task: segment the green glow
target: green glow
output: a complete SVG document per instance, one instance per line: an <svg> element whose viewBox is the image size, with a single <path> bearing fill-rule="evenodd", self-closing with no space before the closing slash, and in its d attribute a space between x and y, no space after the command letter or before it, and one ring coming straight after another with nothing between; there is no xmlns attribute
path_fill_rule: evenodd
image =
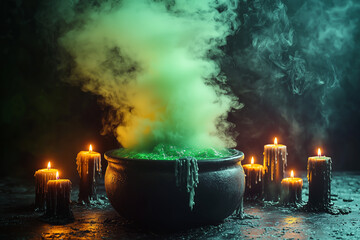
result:
<svg viewBox="0 0 360 240"><path fill-rule="evenodd" d="M62 36L60 43L74 59L74 67L70 81L82 85L83 89L101 96L105 103L113 107L115 115L104 120L110 127L107 132L113 131L122 147L145 151L150 151L156 147L160 149L163 144L175 145L180 147L198 146L202 148L216 147L221 148L232 147L236 145L230 130L231 125L226 119L228 112L239 106L237 99L210 81L216 79L224 84L226 80L222 75L216 57L222 54L220 47L226 44L226 38L231 32L232 11L237 7L229 1L216 1L212 0L196 1L179 0L172 1L125 0L118 4L106 2L96 8L84 9L75 17L80 24L72 24L73 28ZM217 7L224 10L219 11Z"/></svg>
<svg viewBox="0 0 360 240"><path fill-rule="evenodd" d="M132 159L139 159L162 160L176 160L182 158L189 157L193 157L199 160L215 159L220 158L227 157L233 155L233 152L229 149L219 149L209 148L205 149L193 148L182 148L174 146L164 145L157 145L152 152L138 151L135 150L122 148L114 151L114 154L117 156Z"/></svg>

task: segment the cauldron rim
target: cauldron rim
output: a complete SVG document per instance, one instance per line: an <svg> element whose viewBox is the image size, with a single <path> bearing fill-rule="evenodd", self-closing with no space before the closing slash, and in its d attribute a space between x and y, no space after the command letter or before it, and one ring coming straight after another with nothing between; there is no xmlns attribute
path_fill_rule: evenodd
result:
<svg viewBox="0 0 360 240"><path fill-rule="evenodd" d="M145 164L150 164L173 165L175 161L176 160L164 160L144 159L140 159L130 158L120 157L112 153L117 150L119 149L113 149L106 152L105 151L104 157L107 161L113 163L118 164L121 162L130 162L140 164L144 163ZM244 153L236 149L229 149L233 154L229 156L220 158L208 159L199 159L198 163L199 165L203 165L221 164L225 164L240 162L244 159Z"/></svg>

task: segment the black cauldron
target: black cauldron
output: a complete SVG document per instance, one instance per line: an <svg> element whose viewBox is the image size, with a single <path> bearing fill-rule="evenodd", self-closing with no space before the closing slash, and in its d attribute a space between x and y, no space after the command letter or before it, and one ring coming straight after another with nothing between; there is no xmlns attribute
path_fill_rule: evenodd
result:
<svg viewBox="0 0 360 240"><path fill-rule="evenodd" d="M209 160L198 160L198 177L199 181L198 185L195 189L194 206L192 210L189 206L189 193L185 190L178 187L176 183L175 170L176 160L156 160L130 159L119 157L113 154L113 150L105 153L105 158L108 162L105 177L105 186L108 197L112 205L119 214L127 219L150 226L167 226L183 228L189 226L218 223L230 215L240 206L244 190L245 177L241 162L245 156L242 152L232 149L232 156Z"/></svg>

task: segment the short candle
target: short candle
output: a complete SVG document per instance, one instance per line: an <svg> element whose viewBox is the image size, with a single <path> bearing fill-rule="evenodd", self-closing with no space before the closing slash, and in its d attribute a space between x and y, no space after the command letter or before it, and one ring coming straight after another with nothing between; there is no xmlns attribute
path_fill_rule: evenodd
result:
<svg viewBox="0 0 360 240"><path fill-rule="evenodd" d="M281 190L281 195L280 199L282 203L286 204L290 204L299 203L302 201L302 192L303 180L300 178L296 178L295 179L293 170L292 169L290 178L284 178L281 182L282 189Z"/></svg>
<svg viewBox="0 0 360 240"><path fill-rule="evenodd" d="M243 168L246 176L245 177L246 182L245 189L244 197L246 200L250 200L259 199L262 197L263 185L263 180L262 182L263 176L263 166L259 164L254 164L254 159L252 156L251 161L251 162L252 163L243 165Z"/></svg>
<svg viewBox="0 0 360 240"><path fill-rule="evenodd" d="M47 183L49 180L53 180L56 179L56 175L57 169L51 169L51 164L49 161L46 169L41 169L35 172L35 209L38 210L42 211L46 209L46 201Z"/></svg>
<svg viewBox="0 0 360 240"><path fill-rule="evenodd" d="M285 169L287 165L287 149L286 145L278 144L277 138L274 139L274 144L268 144L264 146L264 164L263 162L264 170L264 196L266 200L278 201L279 199L281 188L281 182L284 176Z"/></svg>
<svg viewBox="0 0 360 240"><path fill-rule="evenodd" d="M56 172L56 180L49 180L47 184L48 191L46 199L46 203L47 207L46 210L46 214L48 217L65 218L72 218L73 216L72 212L70 208L71 181L68 179L59 179L59 174L60 173Z"/></svg>
<svg viewBox="0 0 360 240"><path fill-rule="evenodd" d="M309 157L308 160L307 172L307 176L309 183L309 197L308 202L309 206L314 207L318 209L325 209L329 206L331 198L331 165L332 161L330 157L322 156L321 154L321 150L319 147L318 152L318 156Z"/></svg>
<svg viewBox="0 0 360 240"><path fill-rule="evenodd" d="M77 164L77 170L79 174L80 178L79 195L79 202L85 201L83 202L89 203L91 199L96 199L96 174L101 175L101 154L92 150L92 145L89 146L89 151L82 151L77 154L76 162Z"/></svg>

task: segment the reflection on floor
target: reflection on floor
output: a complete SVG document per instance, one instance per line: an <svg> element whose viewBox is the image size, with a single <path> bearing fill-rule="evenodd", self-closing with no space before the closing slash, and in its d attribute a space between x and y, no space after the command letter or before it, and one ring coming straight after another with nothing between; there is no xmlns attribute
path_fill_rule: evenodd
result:
<svg viewBox="0 0 360 240"><path fill-rule="evenodd" d="M360 234L360 187L360 173L334 173L332 184L332 202L339 207L350 207L351 213L344 215L332 215L325 213L308 213L267 203L245 203L245 212L248 217L242 220L230 216L221 224L196 228L178 232L156 232L142 229L118 216L106 199L104 189L100 187L99 192L102 197L99 203L90 207L73 204L75 222L64 225L52 225L39 220L40 213L33 213L34 188L30 185L25 185L20 179L6 179L0 183L0 239L136 239L241 239L332 239L357 239ZM304 182L303 199L307 200L308 187L305 175L303 173ZM75 187L71 198L76 200L77 192Z"/></svg>

